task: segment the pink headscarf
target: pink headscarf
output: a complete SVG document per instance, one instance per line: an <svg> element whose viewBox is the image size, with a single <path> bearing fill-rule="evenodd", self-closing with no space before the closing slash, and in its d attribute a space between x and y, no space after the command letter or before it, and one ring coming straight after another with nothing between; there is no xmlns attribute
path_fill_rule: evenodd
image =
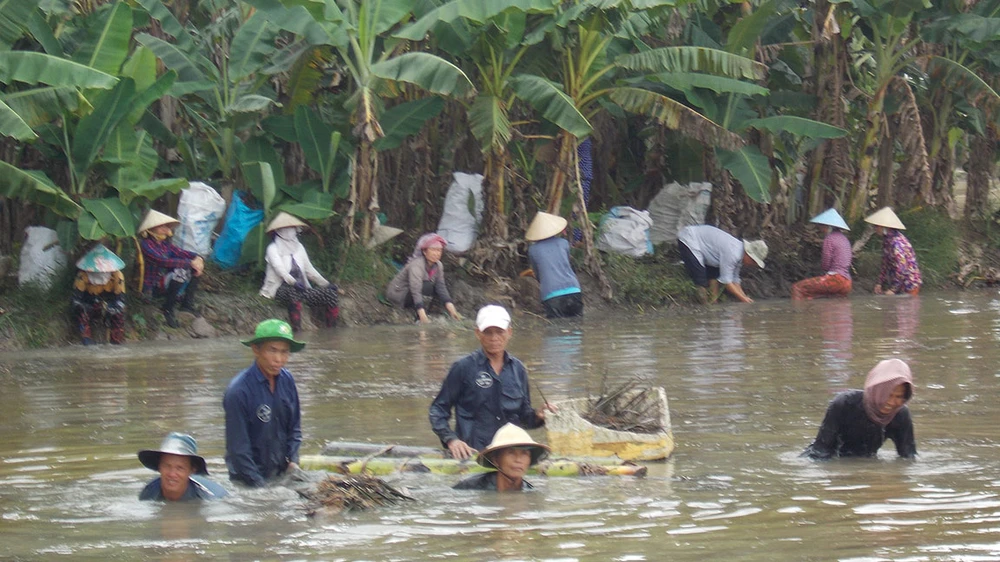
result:
<svg viewBox="0 0 1000 562"><path fill-rule="evenodd" d="M426 233L419 238L416 244L411 258L422 257L422 252L427 249L435 246L443 248L447 245L447 241L441 236L433 232L431 233Z"/></svg>
<svg viewBox="0 0 1000 562"><path fill-rule="evenodd" d="M888 359L880 362L868 373L863 392L863 403L867 416L873 421L884 426L889 424L898 412L913 395L913 382L910 369L906 363L898 359ZM881 413L881 408L887 401L895 388L900 384L906 384L905 403L887 414Z"/></svg>

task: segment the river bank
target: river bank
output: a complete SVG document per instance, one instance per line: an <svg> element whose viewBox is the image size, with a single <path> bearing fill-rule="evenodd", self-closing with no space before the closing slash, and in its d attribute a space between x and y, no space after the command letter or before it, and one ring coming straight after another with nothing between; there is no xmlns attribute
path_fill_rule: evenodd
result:
<svg viewBox="0 0 1000 562"><path fill-rule="evenodd" d="M208 267L197 302L204 321L189 313L178 313L181 328L167 328L157 304L148 302L134 291L127 296L126 341L165 340L250 334L257 322L270 317L286 318L286 312L281 306L258 295L261 273L248 270L223 271ZM926 290L964 290L990 286L1000 281L1000 253L995 224L969 228L929 210L903 214L908 226L907 234L917 251ZM579 273L587 314L642 313L666 308L696 306L694 286L687 278L674 246L662 245L651 255L636 259L604 253L604 269L614 290L612 300L600 298L597 280L585 273ZM325 252L311 249L321 271L336 271L341 293L341 316L339 325L343 328L383 324L412 324L412 314L385 304L380 296L401 258L409 252L401 245L374 251ZM35 287L17 288L15 279L7 277L0 296L0 350L54 347L78 344L79 340L68 314L69 292L73 271L65 271L48 292ZM771 248L765 270L745 270L742 274L745 292L756 300L789 298L791 283L818 274L821 236L817 230L803 225L783 235L764 236ZM468 318L483 304L499 302L518 315L542 317L537 284L532 277L483 275L466 259L446 254L445 263L451 293L460 312ZM877 280L881 257L881 240L874 235L856 252L853 266L854 294L869 294ZM303 330L314 330L322 324L304 313ZM581 252L573 250L576 271L583 272ZM436 322L446 322L442 312L431 309ZM856 240L866 237L866 231L851 237ZM97 341L106 341L104 334L95 334Z"/></svg>

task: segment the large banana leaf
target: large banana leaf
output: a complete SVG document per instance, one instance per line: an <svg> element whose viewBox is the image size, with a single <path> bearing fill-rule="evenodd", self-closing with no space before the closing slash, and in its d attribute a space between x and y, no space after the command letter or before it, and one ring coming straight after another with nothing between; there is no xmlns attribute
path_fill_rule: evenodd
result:
<svg viewBox="0 0 1000 562"><path fill-rule="evenodd" d="M726 44L729 52L743 54L751 52L763 33L764 29L773 18L777 10L777 0L766 0L754 9L752 13L742 18L735 24L727 35Z"/></svg>
<svg viewBox="0 0 1000 562"><path fill-rule="evenodd" d="M36 139L37 136L28 124L10 107L0 100L0 134L24 141Z"/></svg>
<svg viewBox="0 0 1000 562"><path fill-rule="evenodd" d="M416 0L361 0L358 19L359 23L373 23L372 31L378 37L399 23L410 18Z"/></svg>
<svg viewBox="0 0 1000 562"><path fill-rule="evenodd" d="M510 10L517 10L528 13L553 13L559 4L559 0L452 0L428 12L416 22L405 27L397 33L395 37L417 41L422 41L431 29L439 22L451 23L460 18L466 19L479 23L483 23L493 17Z"/></svg>
<svg viewBox="0 0 1000 562"><path fill-rule="evenodd" d="M273 105L280 107L281 104L271 99L261 95L255 94L247 94L239 97L224 109L228 114L247 113L255 113L263 111Z"/></svg>
<svg viewBox="0 0 1000 562"><path fill-rule="evenodd" d="M73 60L92 68L114 75L118 73L128 54L133 26L133 22L131 8L123 1L119 0L105 13L97 13L103 20L101 26L97 27L74 54Z"/></svg>
<svg viewBox="0 0 1000 562"><path fill-rule="evenodd" d="M270 164L263 162L251 162L243 164L242 168L244 176L250 188L251 193L261 202L266 216L271 216L271 207L274 201L276 194L276 187L273 173Z"/></svg>
<svg viewBox="0 0 1000 562"><path fill-rule="evenodd" d="M136 198L140 197L150 201L154 201L167 193L178 194L189 185L188 180L184 178L169 178L151 181L128 187L123 191L119 190L119 197L123 203L127 204Z"/></svg>
<svg viewBox="0 0 1000 562"><path fill-rule="evenodd" d="M141 44L152 50L167 68L177 72L180 82L217 82L218 74L213 64L202 56L197 54L189 54L181 50L177 46L145 33L136 34L136 40Z"/></svg>
<svg viewBox="0 0 1000 562"><path fill-rule="evenodd" d="M592 131L592 127L589 122L576 107L572 99L561 90L559 86L544 78L533 75L523 74L511 78L510 83L518 97L530 104L533 108L541 113L543 117L559 127L579 138L589 135Z"/></svg>
<svg viewBox="0 0 1000 562"><path fill-rule="evenodd" d="M233 39L230 47L229 66L229 77L231 82L235 83L256 72L268 64L277 51L274 45L274 40L277 35L277 29L269 24L266 15L260 13L256 13L240 27Z"/></svg>
<svg viewBox="0 0 1000 562"><path fill-rule="evenodd" d="M138 4L142 6L151 17L159 22L162 30L174 37L173 43L177 45L183 51L191 51L193 46L193 41L190 34L186 31L170 10L159 0L137 0Z"/></svg>
<svg viewBox="0 0 1000 562"><path fill-rule="evenodd" d="M128 238L134 235L137 226L131 211L117 198L106 198L102 199L82 199L82 205L96 219L102 230L112 236L119 238ZM87 237L81 229L81 235L85 238Z"/></svg>
<svg viewBox="0 0 1000 562"><path fill-rule="evenodd" d="M493 147L502 147L507 145L511 139L512 133L510 121L500 99L495 96L481 93L474 101L468 111L469 126L473 134L480 142L482 152L488 151Z"/></svg>
<svg viewBox="0 0 1000 562"><path fill-rule="evenodd" d="M787 132L796 135L812 138L839 138L847 135L847 131L835 126L802 117L781 115L749 120L742 124L743 128L753 128L769 131L773 133Z"/></svg>
<svg viewBox="0 0 1000 562"><path fill-rule="evenodd" d="M76 112L80 102L88 103L74 87L54 87L46 86L6 94L2 99L8 106L32 128L51 122L65 112Z"/></svg>
<svg viewBox="0 0 1000 562"><path fill-rule="evenodd" d="M136 194L130 188L150 181L159 163L159 157L153 145L151 135L145 131L137 131L126 122L122 122L111 134L102 153L101 163L112 163L113 168L108 175L108 182L116 188L123 203L128 204Z"/></svg>
<svg viewBox="0 0 1000 562"><path fill-rule="evenodd" d="M140 45L134 51L124 64L119 74L121 76L126 76L132 78L136 85L136 91L144 91L155 83L158 73L158 61L156 55L149 49Z"/></svg>
<svg viewBox="0 0 1000 562"><path fill-rule="evenodd" d="M740 137L686 106L668 97L641 88L616 88L609 95L610 99L627 111L651 117L665 126L710 145L733 149L739 148L743 143Z"/></svg>
<svg viewBox="0 0 1000 562"><path fill-rule="evenodd" d="M474 92L475 88L464 72L453 64L437 56L421 52L410 52L372 65L370 69L372 74L384 79L400 81L414 84L433 93L444 95L461 97Z"/></svg>
<svg viewBox="0 0 1000 562"><path fill-rule="evenodd" d="M88 174L91 166L111 134L128 113L135 93L134 82L129 78L123 78L115 88L102 94L95 103L94 110L79 121L73 138L71 152L74 169L78 177L83 178Z"/></svg>
<svg viewBox="0 0 1000 562"><path fill-rule="evenodd" d="M117 77L72 61L38 52L17 51L0 52L0 82L7 84L16 81L31 85L44 84L52 86L70 86L79 88L111 89L118 81Z"/></svg>
<svg viewBox="0 0 1000 562"><path fill-rule="evenodd" d="M243 143L237 151L237 155L240 162L250 163L251 162L265 162L269 164L274 178L275 185L280 187L284 185L286 180L284 172L283 159L268 138L264 136L252 136Z"/></svg>
<svg viewBox="0 0 1000 562"><path fill-rule="evenodd" d="M171 88L177 78L177 74L172 70L165 73L151 85L144 90L138 90L140 92L130 100L127 117L127 121L133 124L137 123L142 116L152 103L163 97Z"/></svg>
<svg viewBox="0 0 1000 562"><path fill-rule="evenodd" d="M304 197L302 202L287 202L279 206L279 209L306 220L323 220L335 214L332 209L335 198L332 194L323 193L314 189L307 192Z"/></svg>
<svg viewBox="0 0 1000 562"><path fill-rule="evenodd" d="M444 100L436 96L432 96L397 105L385 111L379 120L383 127L384 136L376 140L374 145L378 151L394 149L401 145L408 136L418 133L427 121L439 115L444 107Z"/></svg>
<svg viewBox="0 0 1000 562"><path fill-rule="evenodd" d="M62 216L74 219L80 215L81 207L51 181L43 172L22 170L0 159L0 195L14 199L18 199L39 204Z"/></svg>
<svg viewBox="0 0 1000 562"><path fill-rule="evenodd" d="M90 212L82 211L77 221L78 231L78 235L86 240L99 240L107 237L107 233L102 229L97 219Z"/></svg>
<svg viewBox="0 0 1000 562"><path fill-rule="evenodd" d="M320 82L323 77L322 63L330 47L310 47L297 58L286 83L286 89L288 96L288 101L285 105L285 113L292 113L301 105L307 105L311 103L315 94L320 88Z"/></svg>
<svg viewBox="0 0 1000 562"><path fill-rule="evenodd" d="M637 53L623 55L617 58L616 63L626 69L659 73L664 72L700 72L740 79L762 79L766 71L766 66L751 59L715 49L686 46L682 47L664 47Z"/></svg>
<svg viewBox="0 0 1000 562"><path fill-rule="evenodd" d="M331 45L344 48L348 45L348 36L338 20L327 15L325 8L331 9L334 13L340 14L334 1L300 3L294 0L289 0L285 6L278 0L248 0L247 3L257 9L259 13L264 14L272 25L300 36L313 45ZM307 6L319 10L313 13L308 10Z"/></svg>
<svg viewBox="0 0 1000 562"><path fill-rule="evenodd" d="M736 151L730 151L722 149L716 149L717 158L721 165L733 175L741 184L745 192L750 198L762 203L769 203L772 172L768 159L754 146L745 146Z"/></svg>
<svg viewBox="0 0 1000 562"><path fill-rule="evenodd" d="M32 36L42 47L44 51L48 54L59 57L64 56L63 48L61 44L55 36L46 19L46 17L40 9L35 9L31 14L25 25L28 31ZM4 12L1 8L0 12Z"/></svg>
<svg viewBox="0 0 1000 562"><path fill-rule="evenodd" d="M0 43L10 45L20 39L24 33L24 24L29 21L32 13L36 7L36 3L23 0L0 0Z"/></svg>
<svg viewBox="0 0 1000 562"><path fill-rule="evenodd" d="M301 105L295 112L295 128L296 136L304 154L309 167L319 174L325 191L327 190L333 175L333 167L337 149L340 141L340 133L335 131L334 127L322 121L318 113L311 109Z"/></svg>
<svg viewBox="0 0 1000 562"><path fill-rule="evenodd" d="M679 72L660 73L651 78L675 89L682 91L687 91L692 88L701 88L710 90L717 93L734 93L751 96L756 95L768 95L768 89L753 83L725 77L706 74Z"/></svg>

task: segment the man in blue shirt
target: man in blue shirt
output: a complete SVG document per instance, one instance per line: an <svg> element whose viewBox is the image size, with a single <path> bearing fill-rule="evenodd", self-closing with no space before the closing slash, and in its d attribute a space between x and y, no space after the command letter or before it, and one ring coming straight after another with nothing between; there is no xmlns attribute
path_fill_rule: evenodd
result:
<svg viewBox="0 0 1000 562"><path fill-rule="evenodd" d="M208 474L205 459L197 454L197 444L194 438L186 434L171 432L162 442L159 450L143 450L138 452L139 461L149 469L159 472L160 476L147 484L141 492L139 500L167 501L186 501L221 498L227 495L226 490L216 483L205 478Z"/></svg>
<svg viewBox="0 0 1000 562"><path fill-rule="evenodd" d="M226 426L226 462L231 480L255 487L266 485L266 481L297 467L301 437L299 399L294 379L284 367L291 353L300 351L306 344L295 340L289 323L276 319L269 319L257 324L254 338L241 343L252 348L255 359L254 363L231 380L225 392L223 400Z"/></svg>
<svg viewBox="0 0 1000 562"><path fill-rule="evenodd" d="M527 372L522 362L505 351L512 334L510 314L501 306L488 305L479 310L476 321L476 335L482 345L481 349L455 362L449 372L429 410L429 418L433 430L454 458L466 460L488 445L498 429L508 422L526 429L538 428L544 424L546 409L553 410L550 404L536 411L531 406ZM453 431L449 425L452 409L455 410L456 423Z"/></svg>

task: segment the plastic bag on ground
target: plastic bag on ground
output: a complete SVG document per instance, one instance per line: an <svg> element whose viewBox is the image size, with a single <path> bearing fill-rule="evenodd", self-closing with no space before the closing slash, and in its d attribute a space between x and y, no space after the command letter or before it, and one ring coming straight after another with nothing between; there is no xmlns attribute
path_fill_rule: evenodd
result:
<svg viewBox="0 0 1000 562"><path fill-rule="evenodd" d="M595 246L600 250L638 257L653 253L653 247L649 237L649 230L653 223L648 211L640 211L630 207L620 206L613 208L602 218Z"/></svg>
<svg viewBox="0 0 1000 562"><path fill-rule="evenodd" d="M446 250L455 253L461 253L470 249L477 238L478 227L483 212L482 175L459 172L453 172L454 181L449 188L445 199L443 212L438 225L437 233L448 241ZM474 213L470 212L470 205ZM473 200L470 204L470 196Z"/></svg>
<svg viewBox="0 0 1000 562"><path fill-rule="evenodd" d="M32 226L25 229L25 241L20 254L20 267L18 273L18 279L19 285L36 284L45 289L50 289L53 278L67 265L67 255L59 245L57 231L44 227Z"/></svg>
<svg viewBox="0 0 1000 562"><path fill-rule="evenodd" d="M703 224L711 201L712 184L707 182L696 182L685 185L673 182L663 187L650 203L648 211L653 222L650 232L650 239L655 244L666 242L675 242L680 229L687 226Z"/></svg>
<svg viewBox="0 0 1000 562"><path fill-rule="evenodd" d="M234 267L239 263L243 244L250 231L264 219L264 210L250 208L243 200L245 192L236 192L226 214L226 220L215 244L212 256L219 265L226 269Z"/></svg>
<svg viewBox="0 0 1000 562"><path fill-rule="evenodd" d="M212 233L226 209L226 203L222 197L213 187L201 182L189 182L189 187L182 191L178 208L178 217L180 225L174 234L174 243L184 250L194 252L200 255L207 255L211 252L212 240Z"/></svg>

